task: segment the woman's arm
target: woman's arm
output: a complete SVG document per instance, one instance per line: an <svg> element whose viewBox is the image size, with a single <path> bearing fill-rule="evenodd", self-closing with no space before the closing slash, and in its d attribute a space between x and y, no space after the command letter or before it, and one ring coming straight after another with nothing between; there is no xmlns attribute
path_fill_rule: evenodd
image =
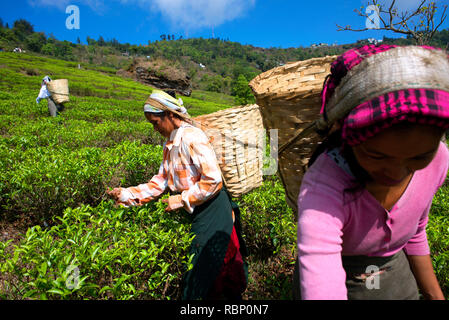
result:
<svg viewBox="0 0 449 320"><path fill-rule="evenodd" d="M299 267L301 299L306 300L347 300L347 291L345 283L346 275L342 263L341 253L342 249L342 225L341 220L337 219L325 211L309 209L303 210L300 209L298 223L298 245Z"/></svg>
<svg viewBox="0 0 449 320"><path fill-rule="evenodd" d="M424 296L426 300L444 300L445 298L443 294L437 279L434 272L432 263L430 255L425 255L421 256L417 255L407 255L411 269L416 279L419 288L421 292Z"/></svg>
<svg viewBox="0 0 449 320"><path fill-rule="evenodd" d="M345 220L340 197L337 187L316 182L321 180L316 178L315 171L311 171L305 178L298 199L298 225L297 236L301 300L347 300L347 289L345 284L346 274L342 264L342 243L343 229Z"/></svg>
<svg viewBox="0 0 449 320"><path fill-rule="evenodd" d="M41 99L47 98L51 95L50 94L48 90L46 85L42 85L44 86L41 86L41 88L37 98L36 97L36 102L39 103Z"/></svg>
<svg viewBox="0 0 449 320"><path fill-rule="evenodd" d="M121 188L116 188L108 192L109 195L113 197L118 205L122 205L127 207L130 206L142 205L149 202L153 200L163 193L167 187L167 177L162 163L160 167L158 175L153 176L151 180L147 183L139 185L135 187Z"/></svg>
<svg viewBox="0 0 449 320"><path fill-rule="evenodd" d="M421 293L424 295L425 299L431 300L438 299L444 299L444 297L434 272L430 256L430 249L427 238L426 228L429 218L428 213L430 210L431 203L430 203L424 213L419 222L416 234L408 242L404 248L407 257L412 271L414 275Z"/></svg>

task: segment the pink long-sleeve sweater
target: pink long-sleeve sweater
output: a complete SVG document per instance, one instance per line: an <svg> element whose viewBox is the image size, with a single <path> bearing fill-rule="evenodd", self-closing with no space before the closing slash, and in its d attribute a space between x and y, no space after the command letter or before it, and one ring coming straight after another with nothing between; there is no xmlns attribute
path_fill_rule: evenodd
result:
<svg viewBox="0 0 449 320"><path fill-rule="evenodd" d="M409 255L429 255L426 231L429 210L435 193L444 182L448 171L449 153L445 144L441 143L435 157L427 167L415 172L405 192L390 211L385 210L369 192L365 190L355 196L348 197L344 190L351 186L351 176L344 170L326 153L320 155L304 176L298 200L298 249L301 293L302 299L347 299L346 275L342 265L341 255L390 256L403 249Z"/></svg>

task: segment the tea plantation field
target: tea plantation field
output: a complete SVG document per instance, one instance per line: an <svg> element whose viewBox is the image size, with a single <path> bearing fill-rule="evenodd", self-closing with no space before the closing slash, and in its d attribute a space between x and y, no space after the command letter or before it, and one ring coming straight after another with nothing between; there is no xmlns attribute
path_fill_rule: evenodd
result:
<svg viewBox="0 0 449 320"><path fill-rule="evenodd" d="M191 241L189 217L178 213L165 213L162 205L157 202L140 208L116 209L105 193L108 187L136 185L149 180L157 171L162 157L162 138L145 119L142 112L142 104L151 92L151 88L116 76L113 70L83 65L81 69L74 63L21 54L0 53L0 299L178 299L181 275L188 269L191 259L186 252ZM276 179L266 180L264 187L237 200L241 203L248 245L252 253L251 276L247 298L287 298L290 293L289 283L294 246L295 230L291 212L285 204L282 187ZM69 80L71 100L58 118L49 117L46 99L37 104L35 100L39 91L41 79L48 74L54 79L65 78ZM184 103L192 116L216 111L233 106L233 98L222 94L197 91L190 97L183 97Z"/></svg>
<svg viewBox="0 0 449 320"><path fill-rule="evenodd" d="M90 65L82 65L80 70L77 63L50 59L26 54L0 53L0 299L179 299L181 275L190 267L191 258L187 250L192 239L190 232L190 216L178 212L166 213L160 201L138 208L116 208L106 195L107 188L135 185L148 180L157 172L162 156L162 139L142 115L142 105L152 89L128 79L117 77L114 70ZM249 285L244 299L291 299L291 278L295 255L296 228L291 210L286 204L282 185L275 176L268 176L261 187L236 200L241 206L244 236L251 255L249 259ZM449 186L444 186L434 201L428 231L434 265L445 294L449 297ZM71 99L59 117L51 118L48 113L46 99L36 105L41 79L46 75L69 80ZM213 112L233 105L233 98L225 95L195 90L191 97L182 97L192 116Z"/></svg>

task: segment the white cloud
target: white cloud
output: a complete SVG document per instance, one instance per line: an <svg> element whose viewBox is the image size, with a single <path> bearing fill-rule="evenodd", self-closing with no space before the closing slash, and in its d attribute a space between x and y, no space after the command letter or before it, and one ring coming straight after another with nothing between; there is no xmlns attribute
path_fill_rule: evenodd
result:
<svg viewBox="0 0 449 320"><path fill-rule="evenodd" d="M255 0L197 0L193 1L183 0L153 0L148 1L140 0L140 3L146 3L151 5L151 9L160 13L172 23L172 25L180 29L197 29L203 27L217 26L229 21L231 21L245 14L255 4Z"/></svg>

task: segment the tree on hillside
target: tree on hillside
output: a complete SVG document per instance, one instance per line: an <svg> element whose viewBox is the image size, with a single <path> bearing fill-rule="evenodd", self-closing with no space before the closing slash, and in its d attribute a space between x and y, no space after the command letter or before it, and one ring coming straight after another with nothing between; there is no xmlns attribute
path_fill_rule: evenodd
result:
<svg viewBox="0 0 449 320"><path fill-rule="evenodd" d="M232 94L235 96L234 100L236 105L243 105L250 104L255 102L255 99L253 94L248 84L249 83L245 76L241 74L234 83L232 90Z"/></svg>
<svg viewBox="0 0 449 320"><path fill-rule="evenodd" d="M46 43L47 41L44 33L40 32L36 32L26 37L25 42L25 44L28 50L36 52L40 52L42 48Z"/></svg>
<svg viewBox="0 0 449 320"><path fill-rule="evenodd" d="M0 30L0 41L1 39L3 43L6 43L10 45L8 46L15 47L16 47L20 45L20 41L17 36L11 29L7 28L4 28Z"/></svg>
<svg viewBox="0 0 449 320"><path fill-rule="evenodd" d="M222 76L216 75L209 80L206 90L207 88L207 91L217 92L221 92L224 85Z"/></svg>
<svg viewBox="0 0 449 320"><path fill-rule="evenodd" d="M88 36L87 35L86 41L88 45L95 45L97 43L95 39L91 38Z"/></svg>
<svg viewBox="0 0 449 320"><path fill-rule="evenodd" d="M108 45L114 48L119 48L120 44L118 40L114 38L113 37L110 41L106 42L106 45Z"/></svg>
<svg viewBox="0 0 449 320"><path fill-rule="evenodd" d="M449 29L444 29L446 30L441 30L441 31L436 33L432 39L432 44L433 46L442 48L446 47L447 50L449 46Z"/></svg>
<svg viewBox="0 0 449 320"><path fill-rule="evenodd" d="M359 10L353 10L360 16L366 18L366 28L358 29L354 29L350 26L344 27L337 25L338 31L354 31L359 32L374 29L391 31L411 37L415 39L416 43L421 45L428 44L438 29L443 23L448 15L446 13L447 5L441 6L440 9L434 0L421 0L417 8L411 11L400 11L395 0L369 0L366 9L363 7Z"/></svg>
<svg viewBox="0 0 449 320"><path fill-rule="evenodd" d="M0 28L3 28L4 27L3 22L3 21L0 17Z"/></svg>
<svg viewBox="0 0 449 320"><path fill-rule="evenodd" d="M20 40L24 40L27 36L31 35L34 31L34 29L32 25L27 21L23 19L19 19L14 22L13 30L14 32Z"/></svg>
<svg viewBox="0 0 449 320"><path fill-rule="evenodd" d="M55 56L57 51L57 50L56 46L52 43L46 43L41 49L41 53L45 55L51 56Z"/></svg>
<svg viewBox="0 0 449 320"><path fill-rule="evenodd" d="M34 31L34 29L32 25L27 20L23 19L19 19L14 22L14 24L13 28L21 31L25 34L28 35L32 34Z"/></svg>
<svg viewBox="0 0 449 320"><path fill-rule="evenodd" d="M100 35L98 40L97 43L99 46L105 46L106 43L103 37Z"/></svg>

